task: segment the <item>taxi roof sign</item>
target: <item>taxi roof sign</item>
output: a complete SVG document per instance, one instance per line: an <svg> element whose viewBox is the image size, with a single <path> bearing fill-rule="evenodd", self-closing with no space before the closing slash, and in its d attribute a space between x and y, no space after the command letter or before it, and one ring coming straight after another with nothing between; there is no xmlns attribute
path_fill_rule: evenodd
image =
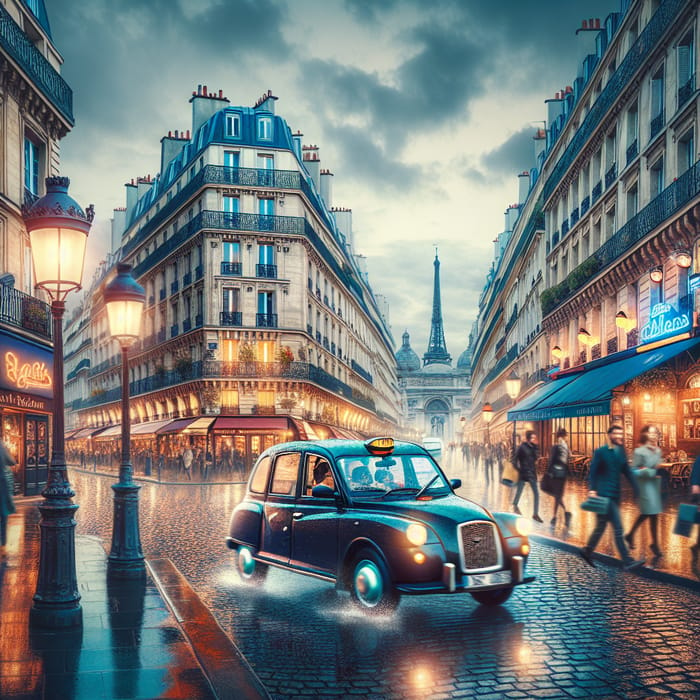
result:
<svg viewBox="0 0 700 700"><path fill-rule="evenodd" d="M370 453L374 455L386 455L390 454L394 451L395 443L393 438L389 437L378 437L365 442L365 446Z"/></svg>

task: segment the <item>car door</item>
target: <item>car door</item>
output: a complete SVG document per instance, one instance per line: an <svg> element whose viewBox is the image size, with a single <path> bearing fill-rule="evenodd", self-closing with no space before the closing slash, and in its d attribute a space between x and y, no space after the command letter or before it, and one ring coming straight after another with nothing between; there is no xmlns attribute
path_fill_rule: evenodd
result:
<svg viewBox="0 0 700 700"><path fill-rule="evenodd" d="M338 522L339 512L335 498L316 498L311 495L313 487L320 482L324 473L330 469L333 476L334 488L338 491L338 474L325 457L307 451L304 462L303 479L292 517L292 545L291 562L294 566L325 575L335 577L338 557Z"/></svg>
<svg viewBox="0 0 700 700"><path fill-rule="evenodd" d="M292 521L292 516L295 506L300 458L300 454L291 452L277 455L274 463L272 476L264 508L262 547L261 555L285 564L289 562L291 549Z"/></svg>

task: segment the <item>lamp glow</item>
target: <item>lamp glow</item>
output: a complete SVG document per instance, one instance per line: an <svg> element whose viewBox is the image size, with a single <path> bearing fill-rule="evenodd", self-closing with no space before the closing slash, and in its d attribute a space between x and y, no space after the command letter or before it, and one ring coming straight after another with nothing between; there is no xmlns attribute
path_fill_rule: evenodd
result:
<svg viewBox="0 0 700 700"><path fill-rule="evenodd" d="M663 268L660 266L654 266L650 271L650 279L655 283L661 283L663 280Z"/></svg>
<svg viewBox="0 0 700 700"><path fill-rule="evenodd" d="M482 418L485 424L489 424L494 417L494 413L493 408L490 403L485 403L482 409Z"/></svg>
<svg viewBox="0 0 700 700"><path fill-rule="evenodd" d="M689 268L692 263L692 256L688 251L683 249L679 249L674 252L672 256L678 266L682 268Z"/></svg>
<svg viewBox="0 0 700 700"><path fill-rule="evenodd" d="M521 386L521 380L513 369L510 374L506 380L506 391L511 399L516 399L520 392Z"/></svg>
<svg viewBox="0 0 700 700"><path fill-rule="evenodd" d="M587 345L591 345L595 344L595 340L588 331L584 328L580 328L577 337L580 343Z"/></svg>
<svg viewBox="0 0 700 700"><path fill-rule="evenodd" d="M145 301L145 291L134 279L131 273L131 265L119 263L117 267L117 275L106 287L104 293L105 306L107 311L110 333L122 346L131 344L140 336L142 313Z"/></svg>
<svg viewBox="0 0 700 700"><path fill-rule="evenodd" d="M564 353L560 346L556 345L552 348L551 352L552 356L557 359L561 359L563 357Z"/></svg>
<svg viewBox="0 0 700 700"><path fill-rule="evenodd" d="M631 331L636 325L636 319L627 316L627 315L624 311L620 310L616 315L615 322L617 327L622 329L627 332Z"/></svg>

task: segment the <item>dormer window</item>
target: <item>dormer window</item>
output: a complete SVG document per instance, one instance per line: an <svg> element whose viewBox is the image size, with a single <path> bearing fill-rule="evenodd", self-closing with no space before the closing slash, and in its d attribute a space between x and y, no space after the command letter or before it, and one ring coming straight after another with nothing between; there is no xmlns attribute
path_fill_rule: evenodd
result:
<svg viewBox="0 0 700 700"><path fill-rule="evenodd" d="M266 116L264 117L258 117L257 122L257 138L260 140L272 140L272 117Z"/></svg>
<svg viewBox="0 0 700 700"><path fill-rule="evenodd" d="M232 138L240 138L241 134L241 127L240 114L234 113L230 113L226 115L226 136Z"/></svg>

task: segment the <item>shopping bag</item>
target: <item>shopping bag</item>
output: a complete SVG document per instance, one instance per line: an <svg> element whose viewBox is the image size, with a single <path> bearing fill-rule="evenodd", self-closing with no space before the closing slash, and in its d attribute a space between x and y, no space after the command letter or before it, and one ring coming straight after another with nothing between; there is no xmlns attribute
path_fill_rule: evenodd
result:
<svg viewBox="0 0 700 700"><path fill-rule="evenodd" d="M581 509L598 514L606 514L608 511L610 498L599 496L589 496L585 501L580 504Z"/></svg>
<svg viewBox="0 0 700 700"><path fill-rule="evenodd" d="M697 505L691 504L680 504L678 510L673 532L678 535L685 537L690 537L693 526L693 524L700 523L700 511Z"/></svg>
<svg viewBox="0 0 700 700"><path fill-rule="evenodd" d="M543 492L551 495L554 493L554 489L553 478L549 471L546 471L543 475L540 482L540 487Z"/></svg>
<svg viewBox="0 0 700 700"><path fill-rule="evenodd" d="M504 465L503 473L502 474L501 483L505 485L510 487L519 481L519 472L514 466L510 459L506 459Z"/></svg>

